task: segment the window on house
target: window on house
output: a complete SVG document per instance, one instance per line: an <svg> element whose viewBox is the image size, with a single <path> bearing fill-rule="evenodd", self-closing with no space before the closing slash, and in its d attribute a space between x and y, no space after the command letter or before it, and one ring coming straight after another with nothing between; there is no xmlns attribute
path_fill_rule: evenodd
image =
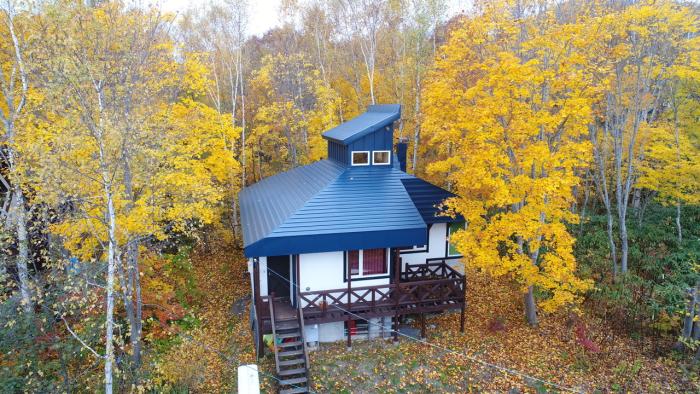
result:
<svg viewBox="0 0 700 394"><path fill-rule="evenodd" d="M461 255L451 240L451 235L456 232L465 228L465 222L454 222L452 223L448 223L448 227L447 240L448 243L447 248L447 256L461 256Z"/></svg>
<svg viewBox="0 0 700 394"><path fill-rule="evenodd" d="M352 165L356 166L359 165L369 165L369 151L353 151L352 154Z"/></svg>
<svg viewBox="0 0 700 394"><path fill-rule="evenodd" d="M349 265L351 276L355 276L362 277L367 276L384 275L388 274L388 250L383 248L378 249L352 250L347 252L347 262Z"/></svg>
<svg viewBox="0 0 700 394"><path fill-rule="evenodd" d="M390 164L390 151L373 151L373 156L372 160L374 165L386 165Z"/></svg>

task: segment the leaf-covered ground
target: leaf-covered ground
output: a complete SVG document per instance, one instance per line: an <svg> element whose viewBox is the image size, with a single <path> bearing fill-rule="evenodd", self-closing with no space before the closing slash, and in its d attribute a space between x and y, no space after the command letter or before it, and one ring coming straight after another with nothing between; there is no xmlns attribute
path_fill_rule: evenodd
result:
<svg viewBox="0 0 700 394"><path fill-rule="evenodd" d="M403 337L396 346L390 341L354 341L352 351L347 351L344 343L322 346L321 350L311 354L313 384L317 392L378 392L382 393L504 391L515 389L527 392L559 391L555 387L475 362L470 357L511 369L582 392L698 392L700 385L696 374L681 369L682 365L670 358L654 356L640 349L652 349L646 344L620 335L614 336L604 323L591 317L585 317L580 321L564 314L544 316L538 328L530 328L522 317L521 296L514 287L469 271L468 308L465 333L459 333L459 313L438 315L428 319L427 342L457 351L453 353Z"/></svg>
<svg viewBox="0 0 700 394"><path fill-rule="evenodd" d="M698 392L700 383L695 372L682 370L682 364L669 357L653 356L650 344L621 335L615 335L603 322L586 315L580 322L566 314L543 316L539 328L530 328L522 319L521 298L516 288L469 271L467 322L465 333L459 333L459 312L433 316L428 319L427 342L452 349L455 353L404 338L396 345L389 340L354 341L352 351L347 351L344 343L324 344L310 355L312 384L315 392L361 393L370 392L382 393L504 391L515 389L529 392L558 391L543 383L479 364L468 357L476 358L584 392ZM236 369L239 364L255 362L245 299L249 296L249 284L245 274L246 267L240 252L224 245L195 248L192 258L197 288L203 295L195 313L198 324L181 332L179 341L158 358L156 374L159 386L201 392L231 392L236 390ZM274 392L276 385L270 375L274 374L274 364L271 355L260 361L262 392ZM246 306L242 314L233 313L232 306L237 303Z"/></svg>
<svg viewBox="0 0 700 394"><path fill-rule="evenodd" d="M206 241L195 248L191 256L194 279L199 295L197 305L193 305L194 326L180 329L173 333L177 343L158 356L155 371L155 382L160 389L182 392L237 392L236 374L238 365L242 364L255 363L254 349L252 345L252 336L249 329L248 300L251 287L247 278L245 261L240 251L230 246L230 242L220 241Z"/></svg>

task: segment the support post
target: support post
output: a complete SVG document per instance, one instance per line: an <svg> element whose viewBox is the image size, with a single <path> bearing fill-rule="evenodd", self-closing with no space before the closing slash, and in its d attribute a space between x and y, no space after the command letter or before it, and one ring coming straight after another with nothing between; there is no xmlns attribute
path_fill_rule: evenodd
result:
<svg viewBox="0 0 700 394"><path fill-rule="evenodd" d="M347 285L348 283L347 291L348 295L347 296L347 309L350 313L352 304L351 299L351 282L352 278L351 273L351 265L348 257L347 262ZM347 330L347 350L351 350L352 347L351 330L350 324L351 316L348 312L346 320Z"/></svg>
<svg viewBox="0 0 700 394"><path fill-rule="evenodd" d="M257 357L259 359L264 356L264 351L265 347L263 341L263 326L261 316L261 310L262 306L260 300L260 281L259 262L259 258L255 257L253 260L253 302L255 309L255 313L258 341Z"/></svg>
<svg viewBox="0 0 700 394"><path fill-rule="evenodd" d="M466 268L465 270L463 278L462 276L463 286L463 296L461 308L460 323L460 332L464 334L465 323L465 319L466 297L466 291L467 287L466 276Z"/></svg>
<svg viewBox="0 0 700 394"><path fill-rule="evenodd" d="M394 270L395 308L393 339L396 344L398 342L399 320L399 313L400 291L400 285L401 263L399 255L399 248L394 248L393 258L394 266Z"/></svg>
<svg viewBox="0 0 700 394"><path fill-rule="evenodd" d="M424 339L426 338L426 333L425 314L423 313L420 314L421 333L421 338Z"/></svg>

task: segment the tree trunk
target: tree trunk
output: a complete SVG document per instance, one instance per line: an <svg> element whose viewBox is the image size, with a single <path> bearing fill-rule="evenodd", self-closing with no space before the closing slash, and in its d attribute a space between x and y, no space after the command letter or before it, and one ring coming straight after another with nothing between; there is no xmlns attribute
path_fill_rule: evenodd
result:
<svg viewBox="0 0 700 394"><path fill-rule="evenodd" d="M132 350L132 362L134 371L138 371L141 365L141 351L142 343L141 339L142 327L142 304L140 284L140 275L138 266L139 252L139 240L129 235L126 246L126 277L122 284L122 289L124 301L130 328L129 333ZM123 153L124 184L126 196L129 202L127 205L127 211L131 211L136 200L133 189L133 178L130 163L130 156L127 144L124 144ZM119 270L122 270L121 261L121 257L117 261ZM124 276L122 271L120 274Z"/></svg>
<svg viewBox="0 0 700 394"><path fill-rule="evenodd" d="M635 188L632 195L632 207L634 211L637 215L639 215L641 207L642 201L642 194L641 189L637 188Z"/></svg>
<svg viewBox="0 0 700 394"><path fill-rule="evenodd" d="M243 73L242 52L239 58L240 82L241 111L241 126L242 130L241 135L241 157L242 179L241 187L246 187L246 110L244 80Z"/></svg>
<svg viewBox="0 0 700 394"><path fill-rule="evenodd" d="M25 314L29 317L33 314L33 304L31 296L31 290L29 272L28 268L29 262L29 242L26 218L26 211L23 193L20 186L15 184L14 218L17 236L18 252L16 260L16 265L18 274L22 306Z"/></svg>
<svg viewBox="0 0 700 394"><path fill-rule="evenodd" d="M232 206L232 214L231 219L232 223L231 224L233 229L234 235L234 236L237 240L239 236L238 215L238 207L237 196L233 195Z"/></svg>
<svg viewBox="0 0 700 394"><path fill-rule="evenodd" d="M132 304L135 313L133 323L130 320L130 340L132 347L132 361L137 372L141 365L142 333L142 302L140 282L139 261L139 247L140 243L136 240L131 239L126 246L126 257L129 288L133 294L133 298L129 300Z"/></svg>
<svg viewBox="0 0 700 394"><path fill-rule="evenodd" d="M116 263L118 260L118 254L116 240L116 217L112 193L110 185L105 185L105 196L107 200L107 213L109 225L108 233L109 237L108 244L107 274L106 287L106 315L105 338L105 364L104 368L105 380L105 394L113 394L113 373L114 351L113 339L114 335L114 296L115 274ZM110 176L105 173L102 178L107 182Z"/></svg>
<svg viewBox="0 0 700 394"><path fill-rule="evenodd" d="M419 68L419 62L417 59L416 64L416 81L415 104L414 113L415 111L415 126L413 142L412 163L412 173L415 174L417 166L417 159L419 146L420 136L420 129L421 131L420 122L421 94L421 76ZM417 44L417 52L421 51L420 50L420 44Z"/></svg>
<svg viewBox="0 0 700 394"><path fill-rule="evenodd" d="M619 222L621 258L620 261L620 270L623 275L628 271L628 236L626 222L626 209L620 210Z"/></svg>
<svg viewBox="0 0 700 394"><path fill-rule="evenodd" d="M686 309L686 315L683 321L683 325L682 329L681 336L685 338L690 338L693 333L694 320L696 313L695 309L697 304L700 300L700 280L698 280L695 287L690 289L689 294L688 301Z"/></svg>
<svg viewBox="0 0 700 394"><path fill-rule="evenodd" d="M530 326L537 326L538 322L537 315L537 308L534 297L534 290L533 286L529 286L527 291L524 295L525 312L527 321Z"/></svg>
<svg viewBox="0 0 700 394"><path fill-rule="evenodd" d="M676 206L676 216L675 221L677 229L678 240L679 244L682 243L682 235L681 214L681 204L680 200L678 200Z"/></svg>
<svg viewBox="0 0 700 394"><path fill-rule="evenodd" d="M601 142L598 138L598 127L595 125L589 125L589 132L590 140L593 146L593 154L595 163L595 167L593 173L593 178L596 189L603 202L606 212L608 241L610 250L611 258L613 265L613 278L617 277L618 271L617 252L616 245L614 240L613 221L610 193L606 176L605 163L607 158L605 141ZM602 138L607 137L604 133Z"/></svg>

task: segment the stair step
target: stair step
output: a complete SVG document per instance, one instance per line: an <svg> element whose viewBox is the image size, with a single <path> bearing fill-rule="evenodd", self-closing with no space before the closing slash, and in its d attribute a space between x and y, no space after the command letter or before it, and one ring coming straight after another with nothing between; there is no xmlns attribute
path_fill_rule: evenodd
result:
<svg viewBox="0 0 700 394"><path fill-rule="evenodd" d="M300 350L282 351L278 353L279 357L283 357L292 356L301 355L304 353L303 349L298 349Z"/></svg>
<svg viewBox="0 0 700 394"><path fill-rule="evenodd" d="M279 366L289 366L303 364L305 363L305 358L295 358L297 359L281 360L278 362Z"/></svg>
<svg viewBox="0 0 700 394"><path fill-rule="evenodd" d="M276 330L293 330L291 329L297 330L299 329L299 325L297 321L295 320L293 321L276 322L276 327L275 325Z"/></svg>
<svg viewBox="0 0 700 394"><path fill-rule="evenodd" d="M301 374L305 374L306 372L306 368L293 368L295 369L280 370L279 374L277 375L284 376L294 375Z"/></svg>
<svg viewBox="0 0 700 394"><path fill-rule="evenodd" d="M292 342L284 342L278 345L281 348L297 347L302 345L302 342L300 341L296 341Z"/></svg>
<svg viewBox="0 0 700 394"><path fill-rule="evenodd" d="M280 394L293 394L304 393L308 393L309 391L307 387L293 387L293 388L282 390L279 391Z"/></svg>
<svg viewBox="0 0 700 394"><path fill-rule="evenodd" d="M297 377L299 378L285 379L281 379L280 381L280 385L298 385L298 384L307 382L307 378L305 377Z"/></svg>
<svg viewBox="0 0 700 394"><path fill-rule="evenodd" d="M301 334L299 331L295 331L293 332L277 334L277 337L281 339L292 338L296 338L301 336Z"/></svg>

